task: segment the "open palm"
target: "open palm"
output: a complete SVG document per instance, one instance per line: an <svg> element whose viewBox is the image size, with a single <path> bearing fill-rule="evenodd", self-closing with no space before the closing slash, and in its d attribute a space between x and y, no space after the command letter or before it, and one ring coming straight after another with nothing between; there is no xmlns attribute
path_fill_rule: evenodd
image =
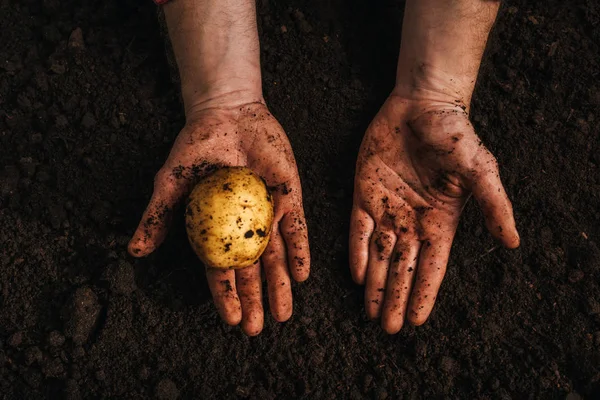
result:
<svg viewBox="0 0 600 400"><path fill-rule="evenodd" d="M187 116L187 124L177 137L167 160L155 178L153 195L137 229L129 244L129 253L140 258L154 251L162 242L166 236L174 207L189 193L197 179L220 166L247 166L266 180L274 200L274 220L269 243L259 262L249 267L237 270L222 270L207 267L207 277L213 298L222 318L232 326L242 322L242 327L247 334L256 335L262 330L264 321L262 301L261 263L268 283L269 302L272 314L277 321L286 321L292 315L292 297L290 276L299 282L307 279L310 268L310 257L300 182L294 157L287 137L281 126L262 103L253 103L233 108L209 108Z"/></svg>
<svg viewBox="0 0 600 400"><path fill-rule="evenodd" d="M511 204L500 181L496 160L479 139L463 110L455 105L411 100L390 96L367 130L358 156L350 237L350 260L352 276L357 283L366 284L365 307L369 318L382 317L382 326L389 334L398 332L406 319L416 326L424 323L431 312L446 269L451 247L461 212L471 193L475 196L485 215L487 226L491 233L507 247L513 248L519 245Z"/></svg>

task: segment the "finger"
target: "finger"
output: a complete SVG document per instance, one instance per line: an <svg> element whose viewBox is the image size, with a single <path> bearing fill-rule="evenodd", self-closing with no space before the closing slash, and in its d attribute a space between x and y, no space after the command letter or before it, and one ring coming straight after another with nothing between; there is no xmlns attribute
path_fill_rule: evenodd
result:
<svg viewBox="0 0 600 400"><path fill-rule="evenodd" d="M235 270L224 270L213 268L207 268L206 273L208 283L216 307L222 319L229 325L235 325L239 324L242 318L241 304L236 289Z"/></svg>
<svg viewBox="0 0 600 400"><path fill-rule="evenodd" d="M409 241L404 238L400 237L395 247L388 276L384 307L382 313L382 327L387 333L392 334L399 332L403 325L417 267L417 263L420 246L420 241Z"/></svg>
<svg viewBox="0 0 600 400"><path fill-rule="evenodd" d="M286 244L289 269L293 278L299 282L305 281L308 277L310 272L310 257L308 236L306 223L304 213L300 205L300 208L292 210L283 217L280 225L281 233Z"/></svg>
<svg viewBox="0 0 600 400"><path fill-rule="evenodd" d="M154 183L154 192L138 226L128 246L128 250L131 255L135 257L142 257L147 255L154 251L163 241L167 233L172 217L173 209L179 201L186 194L188 184L187 180L175 177L170 170L167 170L163 167L156 175Z"/></svg>
<svg viewBox="0 0 600 400"><path fill-rule="evenodd" d="M352 210L350 226L350 238L349 243L350 267L353 280L358 284L364 284L367 268L369 256L369 246L370 240L374 227L374 223L371 217L363 210L355 205Z"/></svg>
<svg viewBox="0 0 600 400"><path fill-rule="evenodd" d="M291 317L293 309L290 277L287 264L285 245L278 229L277 223L275 223L269 243L261 259L267 281L270 310L275 320L282 322L286 321Z"/></svg>
<svg viewBox="0 0 600 400"><path fill-rule="evenodd" d="M367 316L371 319L377 318L381 315L381 311L383 304L388 271L391 257L396 240L396 238L393 232L384 232L376 230L372 236L369 248L369 253L368 266L366 274L365 305Z"/></svg>
<svg viewBox="0 0 600 400"><path fill-rule="evenodd" d="M241 326L244 332L249 336L256 336L262 331L264 322L264 314L262 302L262 292L260 262L257 262L251 266L241 269L235 271L237 288L242 308L242 319Z"/></svg>
<svg viewBox="0 0 600 400"><path fill-rule="evenodd" d="M498 169L494 158L489 163L489 171L475 179L471 189L483 212L485 217L487 227L491 234L508 248L515 248L519 246L520 240L514 219L512 205L507 195L500 179Z"/></svg>
<svg viewBox="0 0 600 400"><path fill-rule="evenodd" d="M428 318L433 308L440 287L446 271L448 261L453 238L453 235L435 240L428 240L423 242L419 256L417 274L411 296L407 318L412 325L422 325Z"/></svg>

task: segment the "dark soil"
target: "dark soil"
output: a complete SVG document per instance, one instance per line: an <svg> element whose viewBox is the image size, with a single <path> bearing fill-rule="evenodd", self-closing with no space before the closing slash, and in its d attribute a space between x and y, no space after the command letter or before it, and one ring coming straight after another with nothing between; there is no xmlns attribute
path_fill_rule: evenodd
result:
<svg viewBox="0 0 600 400"><path fill-rule="evenodd" d="M506 186L513 201L523 243L517 251L499 249L485 230L481 214L472 201L465 210L437 306L428 324L390 336L364 317L363 289L352 283L347 265L347 242L354 162L363 132L393 85L403 6L393 1L292 0L287 3L263 0L259 5L265 96L272 111L286 129L296 153L304 189L314 262L311 280L295 286L295 310L291 321L280 325L267 316L264 333L253 339L221 322L211 301L202 270L187 242L182 216L158 253L140 261L127 256L125 247L151 194L154 173L159 169L184 121L177 88L172 85L153 3L134 0L0 0L0 398L221 398L399 398L560 399L600 399L600 133L597 125L600 121L600 5L595 0L547 1L537 7L524 0L505 2L486 53L474 99L472 118L484 141L498 157Z"/></svg>

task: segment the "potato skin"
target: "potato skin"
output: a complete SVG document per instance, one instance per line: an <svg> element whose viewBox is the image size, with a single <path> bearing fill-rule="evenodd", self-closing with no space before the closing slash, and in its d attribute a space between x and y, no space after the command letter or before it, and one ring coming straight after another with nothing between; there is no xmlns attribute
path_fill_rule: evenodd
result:
<svg viewBox="0 0 600 400"><path fill-rule="evenodd" d="M191 192L186 209L186 228L190 243L198 256L207 267L226 269L237 269L249 266L257 261L267 246L271 233L273 218L273 200L263 180L247 167L223 167L202 179Z"/></svg>

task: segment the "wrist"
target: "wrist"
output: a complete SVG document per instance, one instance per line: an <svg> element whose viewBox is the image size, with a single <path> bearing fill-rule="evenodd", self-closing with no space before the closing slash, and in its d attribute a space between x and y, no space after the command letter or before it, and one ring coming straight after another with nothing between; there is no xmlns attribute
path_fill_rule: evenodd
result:
<svg viewBox="0 0 600 400"><path fill-rule="evenodd" d="M260 67L260 54L254 0L177 0L164 6L165 17L173 50L177 63L186 115L200 109L219 107L228 107L255 102L262 102L262 87Z"/></svg>
<svg viewBox="0 0 600 400"><path fill-rule="evenodd" d="M440 63L442 66L414 58L407 60L399 60L395 86L393 92L394 95L405 98L420 101L429 101L456 105L464 109L469 107L477 76L478 65L474 67L468 72L462 73L454 71L450 71L443 67L444 63Z"/></svg>
<svg viewBox="0 0 600 400"><path fill-rule="evenodd" d="M499 1L459 0L452 1L442 0L407 0L402 31L402 38L397 73L396 93L401 96L452 103L458 102L467 108L469 105L489 33L495 20L499 5Z"/></svg>
<svg viewBox="0 0 600 400"><path fill-rule="evenodd" d="M181 73L181 90L186 116L196 111L211 108L225 107L229 108L250 103L264 103L260 70L258 66L254 70L249 66L245 68L238 69L239 65L235 65L230 68L226 65L221 65L208 74L205 70L202 75L193 72Z"/></svg>
<svg viewBox="0 0 600 400"><path fill-rule="evenodd" d="M193 97L186 101L184 99L186 120L189 122L193 121L206 110L218 108L221 109L235 109L248 104L259 104L266 105L262 93L262 92L242 87L234 88L230 86L223 86L213 89L201 95Z"/></svg>

